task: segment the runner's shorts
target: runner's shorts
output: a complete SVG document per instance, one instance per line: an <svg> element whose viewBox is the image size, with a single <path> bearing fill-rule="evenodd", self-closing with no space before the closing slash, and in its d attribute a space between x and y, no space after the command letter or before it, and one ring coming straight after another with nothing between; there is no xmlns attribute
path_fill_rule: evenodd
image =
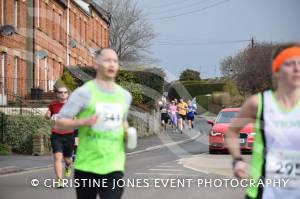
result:
<svg viewBox="0 0 300 199"><path fill-rule="evenodd" d="M103 175L93 173L77 170L75 170L75 172L74 179L78 180L80 186L76 186L76 191L77 199L96 199L96 198L99 193L100 198L107 199L120 199L122 195L124 190L123 186L117 186L116 183L117 181L122 180L124 174L120 171L118 171ZM91 183L90 187L89 184L86 180L87 179L92 182L94 181L101 183L96 184ZM105 182L104 186L101 186L101 184L104 180ZM84 182L83 180L79 179L84 179Z"/></svg>
<svg viewBox="0 0 300 199"><path fill-rule="evenodd" d="M63 156L66 157L72 157L74 148L74 134L72 133L68 134L64 134L60 135L61 134L52 133L51 138L52 152L55 153L59 152L63 153Z"/></svg>
<svg viewBox="0 0 300 199"><path fill-rule="evenodd" d="M161 113L161 121L164 121L164 123L167 123L169 119L169 117L168 113Z"/></svg>
<svg viewBox="0 0 300 199"><path fill-rule="evenodd" d="M179 114L179 119L180 117L183 121L184 120L186 119L186 115Z"/></svg>
<svg viewBox="0 0 300 199"><path fill-rule="evenodd" d="M194 115L189 115L188 113L187 117L187 121L188 120L194 121Z"/></svg>

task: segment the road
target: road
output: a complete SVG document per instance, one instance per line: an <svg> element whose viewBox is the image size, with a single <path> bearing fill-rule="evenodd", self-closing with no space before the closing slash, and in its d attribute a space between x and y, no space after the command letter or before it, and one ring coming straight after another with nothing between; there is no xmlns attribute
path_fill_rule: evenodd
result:
<svg viewBox="0 0 300 199"><path fill-rule="evenodd" d="M196 129L202 131L202 135L195 140L187 143L176 145L142 153L129 155L127 158L125 179L137 182L126 188L123 197L124 199L141 198L146 199L161 198L165 199L182 198L188 199L205 198L211 199L218 198L227 199L236 198L244 198L242 188L204 186L201 180L210 179L214 180L228 178L231 174L231 170L226 170L225 175L219 175L212 166L208 164L200 170L194 170L186 167L182 162L186 159L196 156L205 157L209 159L215 158L213 164L221 164L225 159L229 159L229 155L214 155L214 158L208 154L207 139L207 135L209 127L203 118L197 121ZM14 199L18 198L27 199L52 199L57 198L70 199L75 198L75 189L72 187L62 189L48 188L41 185L34 188L31 184L31 179L38 179L41 183L46 179L54 179L55 177L52 168L46 168L44 169L35 170L18 173L4 175L0 176L0 192L1 198L8 199ZM136 183L140 180L140 184Z"/></svg>

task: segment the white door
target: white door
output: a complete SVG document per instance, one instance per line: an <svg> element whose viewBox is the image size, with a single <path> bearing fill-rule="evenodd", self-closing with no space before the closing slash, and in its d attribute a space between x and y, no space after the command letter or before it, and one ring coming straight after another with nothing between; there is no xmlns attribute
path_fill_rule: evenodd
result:
<svg viewBox="0 0 300 199"><path fill-rule="evenodd" d="M18 57L14 57L14 94L17 95L18 93Z"/></svg>
<svg viewBox="0 0 300 199"><path fill-rule="evenodd" d="M0 86L1 90L0 97L0 105L4 105L8 104L5 102L7 102L5 92L5 53L2 53L1 56L1 79Z"/></svg>

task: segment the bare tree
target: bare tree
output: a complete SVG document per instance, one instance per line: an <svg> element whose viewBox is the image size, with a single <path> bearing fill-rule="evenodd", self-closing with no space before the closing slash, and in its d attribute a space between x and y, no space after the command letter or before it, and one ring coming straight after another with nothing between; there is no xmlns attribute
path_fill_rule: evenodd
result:
<svg viewBox="0 0 300 199"><path fill-rule="evenodd" d="M249 46L245 49L233 56L230 56L224 59L221 63L221 70L223 75L228 79L233 80L236 84L241 95L252 94L272 87L271 62L271 56L272 52L276 45L269 43L264 42L262 43L258 43L254 46Z"/></svg>
<svg viewBox="0 0 300 199"><path fill-rule="evenodd" d="M125 63L144 63L152 60L150 57L151 52L149 50L152 41L155 37L154 29L150 23L149 24L143 14L143 10L139 8L135 0L93 0L95 2L110 13L111 17L111 24L109 34L109 39L110 47L116 50L117 54L118 54L123 65L128 65Z"/></svg>

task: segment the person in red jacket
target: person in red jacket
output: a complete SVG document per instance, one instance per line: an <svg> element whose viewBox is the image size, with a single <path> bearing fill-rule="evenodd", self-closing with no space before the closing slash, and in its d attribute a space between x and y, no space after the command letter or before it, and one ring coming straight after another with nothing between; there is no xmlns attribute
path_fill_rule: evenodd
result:
<svg viewBox="0 0 300 199"><path fill-rule="evenodd" d="M58 183L57 188L62 188L63 180L62 182L63 176L63 170L62 159L64 159L65 165L65 177L71 177L71 168L72 158L74 147L74 130L61 130L57 129L54 124L52 128L51 140L52 150L54 157L54 167L55 173L58 179ZM64 85L56 89L57 96L57 100L53 101L49 106L45 116L47 119L56 120L56 116L67 101L69 96L68 90Z"/></svg>

